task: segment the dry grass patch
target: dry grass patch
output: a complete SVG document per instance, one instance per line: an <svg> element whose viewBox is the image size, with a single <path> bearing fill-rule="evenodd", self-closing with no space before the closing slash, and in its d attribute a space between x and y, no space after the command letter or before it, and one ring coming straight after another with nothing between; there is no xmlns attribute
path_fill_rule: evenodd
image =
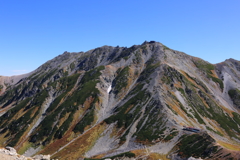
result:
<svg viewBox="0 0 240 160"><path fill-rule="evenodd" d="M229 109L222 105L219 106L224 110L224 111L228 113L229 116L233 117L233 113L232 115L233 111Z"/></svg>
<svg viewBox="0 0 240 160"><path fill-rule="evenodd" d="M59 120L59 124L57 125L61 126L64 122L66 120L67 120L70 114L71 113L66 113L64 117Z"/></svg>
<svg viewBox="0 0 240 160"><path fill-rule="evenodd" d="M92 157L94 159L101 159L107 154L101 154L97 155Z"/></svg>
<svg viewBox="0 0 240 160"><path fill-rule="evenodd" d="M15 149L18 151L21 149L22 150L27 149L25 148L26 147L22 145L27 141L28 137L29 139L28 134L34 125L41 116L41 114L38 114L37 117L34 118L32 123L31 124L30 123L28 127L21 137L16 145ZM33 111L31 115L31 119L39 109L39 107L36 107ZM22 148L23 146L23 149Z"/></svg>
<svg viewBox="0 0 240 160"><path fill-rule="evenodd" d="M5 142L9 139L6 137L5 139L5 136L10 132L8 131L3 134L0 134L0 147L5 147L6 145L7 144L3 142Z"/></svg>
<svg viewBox="0 0 240 160"><path fill-rule="evenodd" d="M89 108L84 108L84 110L78 110L74 113L73 120L71 123L71 125L68 130L61 139L58 139L53 142L42 150L39 154L51 154L55 152L67 143L69 142L76 137L76 134L73 132L72 131L76 125L82 117L82 114Z"/></svg>
<svg viewBox="0 0 240 160"><path fill-rule="evenodd" d="M130 105L127 109L124 114L127 114L130 110L131 109L132 109L134 105Z"/></svg>
<svg viewBox="0 0 240 160"><path fill-rule="evenodd" d="M29 142L27 141L23 143L21 147L18 151L18 153L22 155L23 154L31 147L32 147L32 143Z"/></svg>
<svg viewBox="0 0 240 160"><path fill-rule="evenodd" d="M167 157L167 155L160 154L152 152L149 152L148 149L143 149L139 150L136 150L130 151L136 155L136 158L142 159L153 160L160 160L158 159L163 160L169 160Z"/></svg>
<svg viewBox="0 0 240 160"><path fill-rule="evenodd" d="M198 96L200 100L201 99L202 104L203 103L205 107L210 108L209 106L204 99L200 96Z"/></svg>
<svg viewBox="0 0 240 160"><path fill-rule="evenodd" d="M227 143L219 140L216 142L221 146L227 149L235 151L240 151L240 145Z"/></svg>
<svg viewBox="0 0 240 160"><path fill-rule="evenodd" d="M174 87L177 88L182 88L183 89L181 84L182 83L178 81L178 82L174 84Z"/></svg>
<svg viewBox="0 0 240 160"><path fill-rule="evenodd" d="M169 101L166 102L169 106L170 107L180 116L188 122L189 122L189 117L187 117L187 116L183 110L181 108L178 102L172 99L171 98L171 102ZM175 96L175 95L173 92L174 96Z"/></svg>
<svg viewBox="0 0 240 160"><path fill-rule="evenodd" d="M220 130L219 124L214 120L212 120L210 121L216 125L212 125L215 130L216 130L223 135L228 135L224 132L226 131L223 131L221 128Z"/></svg>
<svg viewBox="0 0 240 160"><path fill-rule="evenodd" d="M85 153L95 144L95 142L99 137L101 133L105 130L106 126L104 123L101 123L99 124L82 135L63 149L55 154L50 158L57 159L61 159L70 160L74 159L83 158Z"/></svg>
<svg viewBox="0 0 240 160"><path fill-rule="evenodd" d="M210 75L216 78L218 78L217 74L216 74L215 70L211 70L211 72L212 74Z"/></svg>

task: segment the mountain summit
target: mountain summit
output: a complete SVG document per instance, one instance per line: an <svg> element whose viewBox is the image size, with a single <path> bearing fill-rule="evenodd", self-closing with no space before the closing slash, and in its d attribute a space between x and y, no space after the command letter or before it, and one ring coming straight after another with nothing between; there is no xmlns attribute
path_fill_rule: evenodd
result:
<svg viewBox="0 0 240 160"><path fill-rule="evenodd" d="M53 159L78 159L85 158L94 159L115 158L154 159L187 159L191 157L206 159L240 159L240 61L230 59L218 64L213 65L203 60L169 48L162 44L151 40L140 45L134 45L130 48L105 46L85 52L73 53L66 52L47 62L34 71L24 76L18 81L6 81L5 77L0 77L1 86L0 103L0 143L2 147L9 146L13 147L21 154L28 156L39 154L51 155Z"/></svg>

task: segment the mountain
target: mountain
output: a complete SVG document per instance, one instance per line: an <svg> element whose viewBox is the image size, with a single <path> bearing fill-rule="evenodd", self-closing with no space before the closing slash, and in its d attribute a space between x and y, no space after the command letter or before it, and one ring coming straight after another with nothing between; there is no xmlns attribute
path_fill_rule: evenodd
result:
<svg viewBox="0 0 240 160"><path fill-rule="evenodd" d="M76 52L72 53L66 52L47 62L32 72L22 77L0 77L1 86L0 105L0 143L2 147L9 146L13 147L21 154L28 156L39 154L49 155L55 159L84 159L119 158L126 159L126 157L137 159L186 159L190 158L215 159L240 159L240 61L230 59L218 64L212 64L203 60L169 48L162 44L151 40L140 45L134 45L130 48L105 46L94 49L87 52ZM186 127L194 127L196 130Z"/></svg>

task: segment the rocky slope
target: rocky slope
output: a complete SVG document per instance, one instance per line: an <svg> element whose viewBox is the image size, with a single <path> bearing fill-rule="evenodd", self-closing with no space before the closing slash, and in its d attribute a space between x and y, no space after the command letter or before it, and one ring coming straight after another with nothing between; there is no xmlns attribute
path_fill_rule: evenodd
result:
<svg viewBox="0 0 240 160"><path fill-rule="evenodd" d="M239 159L240 143L240 100L240 61L230 59L215 65L209 63L203 60L169 48L160 43L152 41L138 45L134 45L130 48L105 46L91 50L87 52L71 53L66 52L42 65L36 70L20 80L5 87L0 98L1 115L0 120L0 145L5 146L12 146L21 154L28 156L39 154L50 154L52 158L67 159L90 158L94 159L124 157L139 159L187 159L191 157L206 159ZM190 126L200 129L200 132L196 133L183 130L183 126Z"/></svg>
<svg viewBox="0 0 240 160"><path fill-rule="evenodd" d="M3 160L50 160L50 155L37 155L33 157L26 157L22 155L19 155L14 148L10 147L5 147L7 148L0 148L0 159Z"/></svg>

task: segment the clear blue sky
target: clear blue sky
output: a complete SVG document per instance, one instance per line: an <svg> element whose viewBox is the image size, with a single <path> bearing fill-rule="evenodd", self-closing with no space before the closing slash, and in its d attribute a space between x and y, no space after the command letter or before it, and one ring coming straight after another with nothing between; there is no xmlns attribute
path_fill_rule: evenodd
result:
<svg viewBox="0 0 240 160"><path fill-rule="evenodd" d="M199 57L212 63L217 63L229 58L240 60L240 0L153 0L149 1L145 0L88 0L90 1L81 0L0 0L0 74L5 76L14 75L25 73L32 71L45 62L61 54L65 51L76 52L85 51L105 45L116 46L125 46L129 47L135 44L140 44L146 41L154 40L164 44L170 48L181 51L193 56Z"/></svg>

